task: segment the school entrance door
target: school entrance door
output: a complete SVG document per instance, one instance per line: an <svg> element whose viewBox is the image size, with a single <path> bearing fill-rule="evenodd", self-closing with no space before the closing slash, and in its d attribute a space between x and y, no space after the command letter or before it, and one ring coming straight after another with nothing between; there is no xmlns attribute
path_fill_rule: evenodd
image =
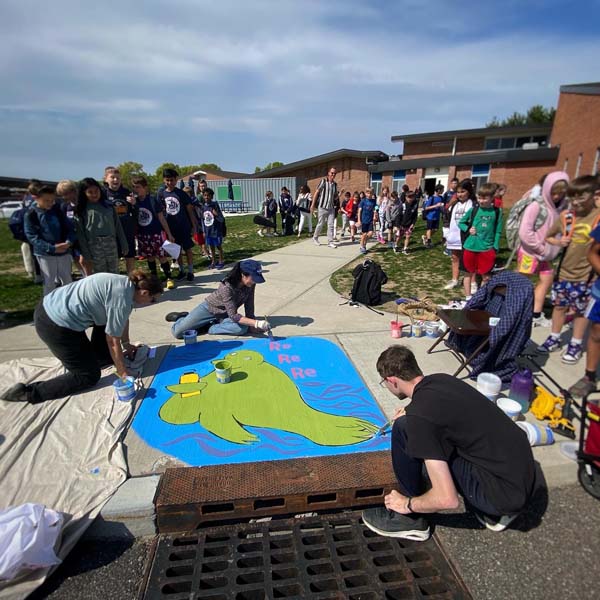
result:
<svg viewBox="0 0 600 600"><path fill-rule="evenodd" d="M443 185L446 191L448 185L449 167L432 167L424 170L423 177L423 187L425 192L429 195L433 194L436 185Z"/></svg>

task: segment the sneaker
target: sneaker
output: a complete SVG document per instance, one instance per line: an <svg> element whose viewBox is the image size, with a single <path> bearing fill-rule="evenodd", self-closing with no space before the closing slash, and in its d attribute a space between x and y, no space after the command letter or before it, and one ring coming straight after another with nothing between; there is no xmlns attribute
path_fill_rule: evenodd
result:
<svg viewBox="0 0 600 600"><path fill-rule="evenodd" d="M474 514L479 522L488 529L495 532L499 532L503 531L515 520L518 515L511 515L493 516L474 510Z"/></svg>
<svg viewBox="0 0 600 600"><path fill-rule="evenodd" d="M543 343L537 347L537 351L544 353L550 353L558 350L561 346L559 338L553 337L551 334Z"/></svg>
<svg viewBox="0 0 600 600"><path fill-rule="evenodd" d="M409 253L408 249L407 248L403 248L402 252L404 255L408 255Z"/></svg>
<svg viewBox="0 0 600 600"><path fill-rule="evenodd" d="M597 385L595 381L591 381L587 376L584 376L569 388L568 392L572 395L579 398L583 398L592 392L596 391Z"/></svg>
<svg viewBox="0 0 600 600"><path fill-rule="evenodd" d="M215 263L213 262L211 262L208 266L207 268L210 269L214 269L215 267Z"/></svg>
<svg viewBox="0 0 600 600"><path fill-rule="evenodd" d="M451 280L450 282L445 285L443 289L448 290L449 290L453 289L457 287L459 283L458 280Z"/></svg>
<svg viewBox="0 0 600 600"><path fill-rule="evenodd" d="M427 239L425 235L422 235L421 237L423 245L426 246L427 246Z"/></svg>
<svg viewBox="0 0 600 600"><path fill-rule="evenodd" d="M362 247L362 245L359 249L362 254L363 254L367 253L367 251L366 247Z"/></svg>
<svg viewBox="0 0 600 600"><path fill-rule="evenodd" d="M172 280L174 279L169 278L166 282L166 289L169 290L174 289L175 287L175 282Z"/></svg>
<svg viewBox="0 0 600 600"><path fill-rule="evenodd" d="M188 272L186 277L188 282L192 282L194 279L194 273L192 272Z"/></svg>
<svg viewBox="0 0 600 600"><path fill-rule="evenodd" d="M444 248L443 252L445 256L451 257L452 255L452 251L447 248Z"/></svg>
<svg viewBox="0 0 600 600"><path fill-rule="evenodd" d="M551 324L551 320L547 319L543 313L538 317L533 318L532 322L532 326L535 327L549 327Z"/></svg>
<svg viewBox="0 0 600 600"><path fill-rule="evenodd" d="M574 364L578 362L581 358L583 353L582 344L578 344L570 342L561 357L562 362L568 364Z"/></svg>
<svg viewBox="0 0 600 600"><path fill-rule="evenodd" d="M328 247L333 248L337 248L337 244L336 244L333 242L329 242L328 245Z"/></svg>
<svg viewBox="0 0 600 600"><path fill-rule="evenodd" d="M433 247L433 243L431 239L428 239L425 244L427 248L431 248Z"/></svg>
<svg viewBox="0 0 600 600"><path fill-rule="evenodd" d="M220 270L224 268L225 264L224 262L220 262L215 265L215 269Z"/></svg>
<svg viewBox="0 0 600 600"><path fill-rule="evenodd" d="M400 251L397 246L393 246L393 251L395 254L400 253Z"/></svg>
<svg viewBox="0 0 600 600"><path fill-rule="evenodd" d="M430 529L428 523L423 518L412 515L404 515L383 507L364 510L362 514L362 519L364 523L369 529L382 536L406 539L416 541L426 541L430 536Z"/></svg>
<svg viewBox="0 0 600 600"><path fill-rule="evenodd" d="M478 287L477 282L473 281L472 280L470 289L471 295L475 294L478 290Z"/></svg>
<svg viewBox="0 0 600 600"><path fill-rule="evenodd" d="M7 401L20 402L29 402L31 399L31 386L21 383L17 383L10 388L3 394L2 399Z"/></svg>
<svg viewBox="0 0 600 600"><path fill-rule="evenodd" d="M260 237L264 237L264 234L262 230L260 230L257 233Z"/></svg>
<svg viewBox="0 0 600 600"><path fill-rule="evenodd" d="M313 237L313 242L316 246L320 246L321 245L318 239L318 238Z"/></svg>
<svg viewBox="0 0 600 600"><path fill-rule="evenodd" d="M185 271L180 269L175 279L179 281L185 279L186 277L186 273Z"/></svg>
<svg viewBox="0 0 600 600"><path fill-rule="evenodd" d="M180 318L187 316L190 313L186 312L170 312L165 316L165 320L168 322L175 322Z"/></svg>
<svg viewBox="0 0 600 600"><path fill-rule="evenodd" d="M274 237L274 234L272 233L269 233L265 234L265 237Z"/></svg>

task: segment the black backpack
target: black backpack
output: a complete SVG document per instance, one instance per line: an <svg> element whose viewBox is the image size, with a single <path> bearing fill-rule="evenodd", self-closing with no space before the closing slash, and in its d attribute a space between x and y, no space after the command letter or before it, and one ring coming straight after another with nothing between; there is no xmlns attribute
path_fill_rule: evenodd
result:
<svg viewBox="0 0 600 600"><path fill-rule="evenodd" d="M10 218L8 225L14 239L23 242L27 241L24 228L24 222L25 216L29 209L30 208L23 207L13 212Z"/></svg>
<svg viewBox="0 0 600 600"><path fill-rule="evenodd" d="M351 300L369 306L381 304L381 286L385 284L388 280L387 276L378 263L367 258L362 264L358 265L353 269L352 273L354 280L351 295Z"/></svg>

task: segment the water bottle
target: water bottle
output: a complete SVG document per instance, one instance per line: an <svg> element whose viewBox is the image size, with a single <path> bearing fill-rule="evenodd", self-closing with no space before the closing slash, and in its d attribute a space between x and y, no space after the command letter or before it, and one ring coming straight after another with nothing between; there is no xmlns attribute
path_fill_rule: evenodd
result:
<svg viewBox="0 0 600 600"><path fill-rule="evenodd" d="M517 371L513 376L511 380L509 395L510 398L518 402L521 406L522 412L525 413L529 410L534 384L532 372L529 368L525 368Z"/></svg>

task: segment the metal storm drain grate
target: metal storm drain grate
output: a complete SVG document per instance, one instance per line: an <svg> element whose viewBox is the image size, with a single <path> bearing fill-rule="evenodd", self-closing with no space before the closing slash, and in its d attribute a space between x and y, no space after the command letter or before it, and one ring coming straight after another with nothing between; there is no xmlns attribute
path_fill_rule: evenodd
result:
<svg viewBox="0 0 600 600"><path fill-rule="evenodd" d="M434 538L424 543L403 541L378 536L363 525L358 511L334 515L224 526L206 529L192 535L160 536L145 595L146 600L210 599L215 600L249 600L291 598L368 600L421 598L444 599L469 599L470 595L447 561Z"/></svg>

